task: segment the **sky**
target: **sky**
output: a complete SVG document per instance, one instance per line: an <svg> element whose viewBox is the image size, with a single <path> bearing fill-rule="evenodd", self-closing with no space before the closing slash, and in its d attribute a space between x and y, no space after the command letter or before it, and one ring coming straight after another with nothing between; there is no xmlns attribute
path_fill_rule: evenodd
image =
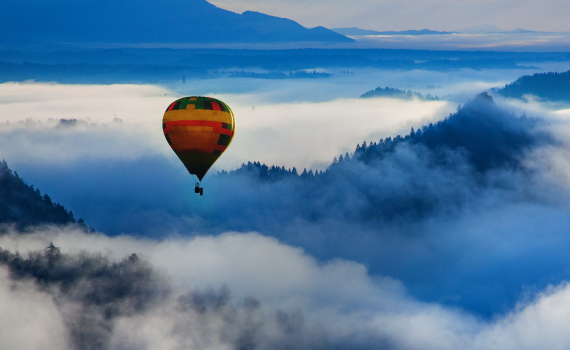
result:
<svg viewBox="0 0 570 350"><path fill-rule="evenodd" d="M492 24L504 30L513 30L519 28L537 31L570 31L570 26L567 20L570 10L564 0L536 1L532 0L516 1L517 0L483 1L464 0L460 1L446 0L403 0L399 1L389 0L359 0L355 1L337 0L286 1L276 0L265 1L253 0L217 0L211 2L219 7L240 13L247 10L260 12L275 16L292 19L307 27L324 26L328 28L355 27L379 31L428 29L440 31L452 31L474 26Z"/></svg>

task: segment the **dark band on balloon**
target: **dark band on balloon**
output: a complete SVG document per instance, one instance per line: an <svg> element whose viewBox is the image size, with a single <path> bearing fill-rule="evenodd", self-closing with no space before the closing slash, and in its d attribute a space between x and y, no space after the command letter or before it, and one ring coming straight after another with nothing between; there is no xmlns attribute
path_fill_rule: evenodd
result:
<svg viewBox="0 0 570 350"><path fill-rule="evenodd" d="M232 138L232 137L228 135L220 134L220 136L217 144L222 146L226 146L227 147Z"/></svg>

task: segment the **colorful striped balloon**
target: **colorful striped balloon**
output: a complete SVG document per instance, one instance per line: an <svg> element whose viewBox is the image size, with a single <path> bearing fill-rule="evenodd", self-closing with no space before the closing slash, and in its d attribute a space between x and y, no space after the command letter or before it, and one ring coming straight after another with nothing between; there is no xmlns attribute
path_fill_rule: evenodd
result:
<svg viewBox="0 0 570 350"><path fill-rule="evenodd" d="M163 130L167 141L190 173L196 175L200 182L209 169L230 144L233 138L235 130L235 120L232 110L223 102L214 98L193 96L179 99L170 104L163 117Z"/></svg>

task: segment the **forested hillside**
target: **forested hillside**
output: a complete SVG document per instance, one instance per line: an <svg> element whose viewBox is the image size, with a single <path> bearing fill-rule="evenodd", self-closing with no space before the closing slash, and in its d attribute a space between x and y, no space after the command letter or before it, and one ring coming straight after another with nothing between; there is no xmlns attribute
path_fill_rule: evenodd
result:
<svg viewBox="0 0 570 350"><path fill-rule="evenodd" d="M403 145L427 148L434 164L444 165L450 161L448 151L459 151L474 170L482 173L495 168L517 168L522 166L520 162L525 151L541 143L553 142L548 135L537 133L533 128L544 121L536 118L518 117L507 113L495 104L491 96L486 93L481 93L455 113L436 123L423 126L417 130L412 129L409 135L390 137L374 142L358 144L352 155L347 153L336 158L326 171L305 170L299 174L296 168L290 169L273 165L268 166L259 162L250 162L233 171L219 173L223 175L250 175L265 180L275 181L290 177L303 179L324 178L336 173L338 164L348 162L370 164L376 163L395 152L396 148Z"/></svg>
<svg viewBox="0 0 570 350"><path fill-rule="evenodd" d="M527 75L518 78L515 82L508 84L504 87L499 89L493 89L492 91L505 97L514 98L521 98L525 95L532 95L546 100L570 102L570 71L560 73L555 72L543 73L538 73L531 76Z"/></svg>
<svg viewBox="0 0 570 350"><path fill-rule="evenodd" d="M19 228L46 223L61 224L75 223L76 222L72 213L58 203L54 203L50 197L46 194L42 195L39 189L35 189L32 185L27 185L17 173L9 168L6 160L0 161L0 224L14 224ZM79 219L79 224L83 225L83 220Z"/></svg>
<svg viewBox="0 0 570 350"><path fill-rule="evenodd" d="M440 98L429 93L424 96L420 93L409 90L408 91L402 90L395 88L388 88L390 87L383 88L379 87L369 91L360 96L360 98L386 97L409 100L415 98L422 100L436 101Z"/></svg>

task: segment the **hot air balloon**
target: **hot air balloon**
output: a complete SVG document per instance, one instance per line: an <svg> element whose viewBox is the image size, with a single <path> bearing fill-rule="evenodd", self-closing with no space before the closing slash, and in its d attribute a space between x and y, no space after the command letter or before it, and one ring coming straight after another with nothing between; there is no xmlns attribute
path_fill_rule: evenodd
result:
<svg viewBox="0 0 570 350"><path fill-rule="evenodd" d="M229 146L233 138L235 130L235 121L233 113L227 104L214 98L195 96L179 98L170 104L163 117L162 125L165 138L190 173L197 176L198 180L195 187L195 192L203 195L203 188L199 185L203 178L213 164Z"/></svg>

